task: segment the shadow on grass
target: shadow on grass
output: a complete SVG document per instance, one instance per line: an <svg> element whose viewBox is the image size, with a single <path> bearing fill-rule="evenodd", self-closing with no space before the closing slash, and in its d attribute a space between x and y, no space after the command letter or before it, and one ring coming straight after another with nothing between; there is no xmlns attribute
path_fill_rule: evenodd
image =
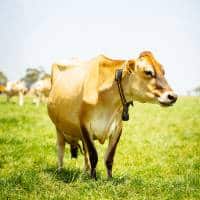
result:
<svg viewBox="0 0 200 200"><path fill-rule="evenodd" d="M115 186L121 185L124 184L128 181L130 181L130 177L128 175L120 176L113 175L113 177L108 179L105 179L109 182L110 182Z"/></svg>
<svg viewBox="0 0 200 200"><path fill-rule="evenodd" d="M82 176L83 172L79 169L66 169L64 168L59 172L56 167L49 167L44 170L44 172L49 174L50 175L54 178L65 183L69 183L74 182Z"/></svg>
<svg viewBox="0 0 200 200"><path fill-rule="evenodd" d="M22 141L14 138L0 138L0 145L6 144L11 145L21 145L24 143Z"/></svg>
<svg viewBox="0 0 200 200"><path fill-rule="evenodd" d="M74 182L78 180L82 182L91 182L96 183L101 185L102 184L111 183L116 186L119 185L124 184L128 181L130 181L130 177L128 175L120 176L115 176L111 178L104 177L101 172L98 172L97 170L97 179L96 181L90 177L89 172L84 172L83 170L77 169L67 168L63 168L61 172L58 171L56 167L49 167L43 170L45 171L43 172L47 173L55 179L59 181L61 181L65 183L70 183Z"/></svg>
<svg viewBox="0 0 200 200"><path fill-rule="evenodd" d="M0 123L5 124L5 123L10 125L11 124L16 124L21 121L20 120L20 119L15 118L17 117L3 117L1 118L0 119Z"/></svg>
<svg viewBox="0 0 200 200"><path fill-rule="evenodd" d="M16 101L12 99L9 101L8 101L5 99L1 99L0 102L0 104L5 105L10 105L8 104L13 105L15 105L19 103L17 102ZM1 97L1 96L0 95L0 97Z"/></svg>

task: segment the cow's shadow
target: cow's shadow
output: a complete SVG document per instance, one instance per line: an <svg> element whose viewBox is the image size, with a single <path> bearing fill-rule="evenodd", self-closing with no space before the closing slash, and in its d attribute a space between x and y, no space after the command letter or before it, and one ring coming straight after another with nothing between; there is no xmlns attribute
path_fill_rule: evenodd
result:
<svg viewBox="0 0 200 200"><path fill-rule="evenodd" d="M65 168L64 168L60 171L58 171L56 167L48 167L50 168L46 168L44 171L54 178L55 179L56 179L65 183L70 183L75 181L81 177L83 173L83 171L79 169Z"/></svg>
<svg viewBox="0 0 200 200"><path fill-rule="evenodd" d="M65 183L71 183L77 181L78 179L82 181L83 182L93 181L95 180L90 178L89 172L84 172L83 170L77 169L68 168L64 168L59 172L56 167L49 167L43 170L55 179L59 181L61 181ZM110 182L115 186L123 184L128 180L126 179L130 180L130 177L126 175L127 176L114 176L113 178L109 179L105 176L104 178L103 174L97 171L97 180L98 184L105 184L106 182Z"/></svg>
<svg viewBox="0 0 200 200"><path fill-rule="evenodd" d="M0 104L5 105L9 105L7 104L15 105L19 103L13 100L8 101L6 100L2 100L1 99ZM1 96L0 95L0 97L1 97Z"/></svg>

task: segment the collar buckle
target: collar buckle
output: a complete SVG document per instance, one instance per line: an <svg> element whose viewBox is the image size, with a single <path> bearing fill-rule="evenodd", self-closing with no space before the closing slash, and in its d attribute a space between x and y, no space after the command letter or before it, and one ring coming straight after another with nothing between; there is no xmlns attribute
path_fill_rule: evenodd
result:
<svg viewBox="0 0 200 200"><path fill-rule="evenodd" d="M131 101L127 102L124 94L124 91L121 84L122 76L123 69L119 69L117 70L116 71L115 76L115 80L117 83L118 89L120 96L123 107L122 116L122 120L124 121L128 121L129 119L129 115L128 110L129 112L129 106L132 105L133 107L133 101Z"/></svg>

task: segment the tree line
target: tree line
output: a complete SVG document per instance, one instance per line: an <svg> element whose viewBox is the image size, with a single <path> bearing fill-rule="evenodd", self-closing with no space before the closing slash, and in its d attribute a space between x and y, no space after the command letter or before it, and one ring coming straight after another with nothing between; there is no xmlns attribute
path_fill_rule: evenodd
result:
<svg viewBox="0 0 200 200"><path fill-rule="evenodd" d="M41 68L27 68L25 72L25 75L21 78L20 79L20 80L25 82L27 88L30 88L32 84L38 81L39 80L45 79L46 78L51 76ZM6 85L6 84L8 80L8 78L3 71L0 71L0 85Z"/></svg>

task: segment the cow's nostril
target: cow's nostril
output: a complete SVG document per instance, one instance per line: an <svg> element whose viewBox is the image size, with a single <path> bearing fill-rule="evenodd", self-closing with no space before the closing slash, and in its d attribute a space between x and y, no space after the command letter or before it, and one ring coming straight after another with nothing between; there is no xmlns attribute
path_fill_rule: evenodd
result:
<svg viewBox="0 0 200 200"><path fill-rule="evenodd" d="M177 95L174 95L168 94L168 96L167 96L170 101L175 102L177 99Z"/></svg>

